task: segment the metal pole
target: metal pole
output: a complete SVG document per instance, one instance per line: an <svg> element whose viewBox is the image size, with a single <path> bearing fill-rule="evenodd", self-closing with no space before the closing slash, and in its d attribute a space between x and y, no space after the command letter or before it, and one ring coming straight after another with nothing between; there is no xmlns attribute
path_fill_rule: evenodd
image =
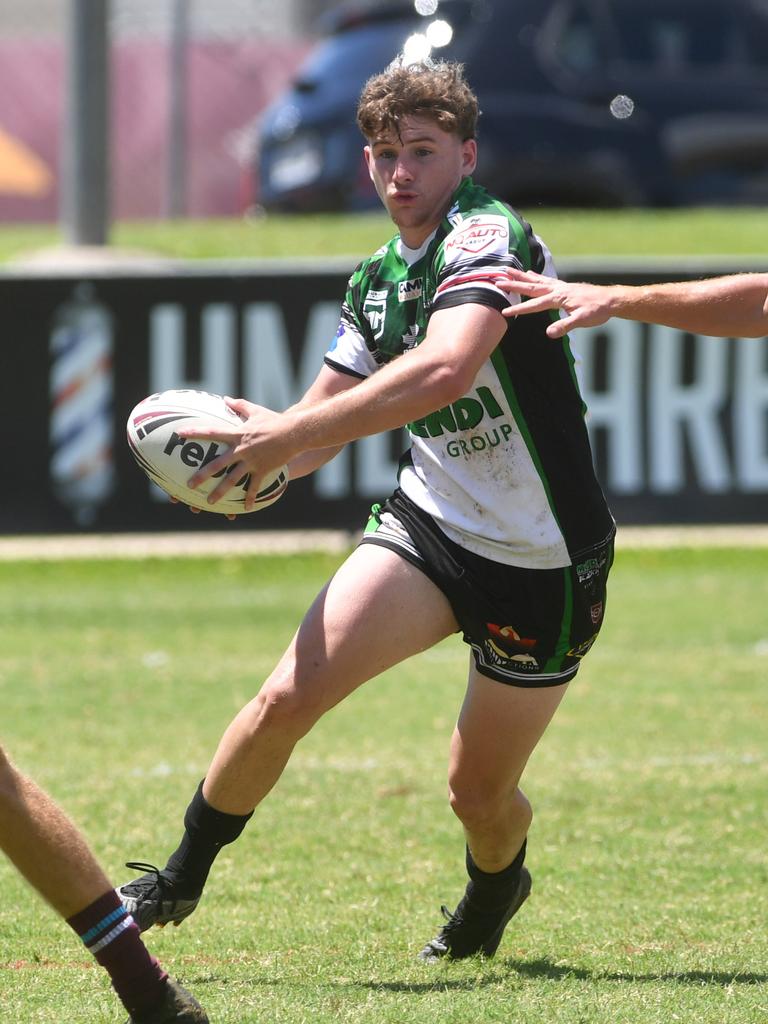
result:
<svg viewBox="0 0 768 1024"><path fill-rule="evenodd" d="M172 17L170 41L168 149L166 191L166 215L170 218L183 217L186 213L187 173L187 57L188 35L188 7L192 0L172 0Z"/></svg>
<svg viewBox="0 0 768 1024"><path fill-rule="evenodd" d="M107 242L109 227L109 100L108 19L109 0L71 0L69 24L67 103L62 144L62 228L67 242L74 245L103 245Z"/></svg>

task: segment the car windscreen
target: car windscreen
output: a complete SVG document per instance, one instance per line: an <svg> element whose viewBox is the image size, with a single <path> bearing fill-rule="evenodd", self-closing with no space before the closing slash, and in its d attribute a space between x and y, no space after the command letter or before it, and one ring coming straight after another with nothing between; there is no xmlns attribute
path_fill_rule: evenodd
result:
<svg viewBox="0 0 768 1024"><path fill-rule="evenodd" d="M484 0L444 0L434 17L421 17L416 14L400 17L378 17L355 23L326 38L310 55L300 71L296 82L297 88L310 90L340 79L346 84L354 82L358 88L369 77L385 69L402 51L407 40L417 34L429 34L430 27L439 21L449 25L448 45L435 45L429 52L432 59L455 59L455 45L461 41L464 31L475 22L482 23L490 17L490 9Z"/></svg>
<svg viewBox="0 0 768 1024"><path fill-rule="evenodd" d="M613 7L616 30L620 39L623 60L631 64L642 65L657 73L685 71L700 71L707 74L727 73L766 63L768 59L761 46L756 46L753 37L753 28L741 9L734 10L730 4L682 3L661 3L657 2L640 5L621 3Z"/></svg>
<svg viewBox="0 0 768 1024"><path fill-rule="evenodd" d="M384 70L402 49L405 42L418 28L420 19L404 19L399 20L358 25L326 39L309 57L299 73L296 85L307 87L315 86L328 80L341 78L348 82L353 81L361 84L370 76Z"/></svg>

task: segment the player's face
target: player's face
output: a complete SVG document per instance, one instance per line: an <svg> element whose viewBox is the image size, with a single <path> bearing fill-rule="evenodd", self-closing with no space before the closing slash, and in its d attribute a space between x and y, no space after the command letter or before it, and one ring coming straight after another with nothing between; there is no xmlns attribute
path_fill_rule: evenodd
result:
<svg viewBox="0 0 768 1024"><path fill-rule="evenodd" d="M370 141L364 150L370 176L383 203L398 228L405 245L416 249L439 224L449 207L451 197L463 178L474 171L477 155L475 140L462 140L456 135L442 130L430 117L408 116L401 121L399 129Z"/></svg>

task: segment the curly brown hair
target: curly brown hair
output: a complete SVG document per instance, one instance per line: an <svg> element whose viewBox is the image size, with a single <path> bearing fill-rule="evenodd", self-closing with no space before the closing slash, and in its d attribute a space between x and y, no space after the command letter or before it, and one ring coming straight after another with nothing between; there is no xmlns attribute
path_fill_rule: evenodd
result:
<svg viewBox="0 0 768 1024"><path fill-rule="evenodd" d="M365 138L370 140L392 132L397 133L402 119L410 115L426 116L434 120L440 129L459 136L462 141L475 138L479 112L477 99L464 77L463 65L455 62L409 64L393 64L385 71L370 78L363 87L357 109L357 124Z"/></svg>

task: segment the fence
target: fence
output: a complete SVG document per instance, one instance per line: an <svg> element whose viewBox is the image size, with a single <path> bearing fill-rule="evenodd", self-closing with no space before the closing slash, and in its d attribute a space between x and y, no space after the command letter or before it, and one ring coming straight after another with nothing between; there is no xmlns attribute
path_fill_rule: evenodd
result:
<svg viewBox="0 0 768 1024"><path fill-rule="evenodd" d="M258 197L258 184L255 175L256 124L261 113L287 82L311 47L317 14L327 5L306 0L219 0L214 4L196 0L105 0L108 39L110 207L113 219L139 219L178 215L204 217L241 215ZM68 46L75 4L52 0L5 0L0 7L0 221L57 221L61 212L60 174L66 122Z"/></svg>

